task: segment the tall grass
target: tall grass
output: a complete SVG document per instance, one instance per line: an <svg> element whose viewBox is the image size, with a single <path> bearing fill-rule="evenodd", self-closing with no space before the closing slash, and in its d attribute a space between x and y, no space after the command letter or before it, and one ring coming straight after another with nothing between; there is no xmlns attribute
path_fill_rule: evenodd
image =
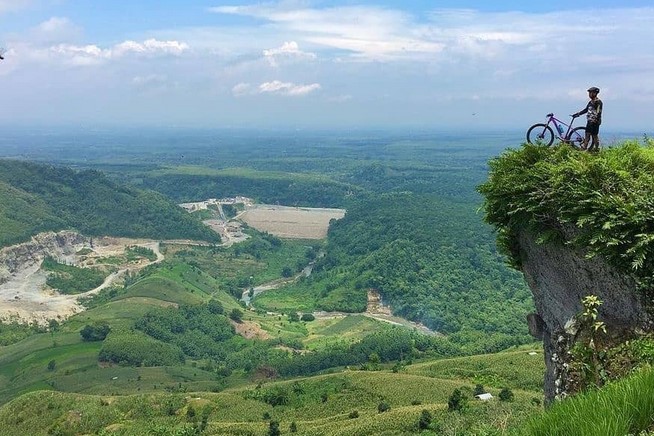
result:
<svg viewBox="0 0 654 436"><path fill-rule="evenodd" d="M525 427L521 433L527 435L560 436L585 436L637 434L651 427L654 422L654 396L651 391L654 386L654 372L653 368L647 368L630 377L610 384L599 390L590 392L568 399L556 404L548 411L542 415L531 420Z"/></svg>

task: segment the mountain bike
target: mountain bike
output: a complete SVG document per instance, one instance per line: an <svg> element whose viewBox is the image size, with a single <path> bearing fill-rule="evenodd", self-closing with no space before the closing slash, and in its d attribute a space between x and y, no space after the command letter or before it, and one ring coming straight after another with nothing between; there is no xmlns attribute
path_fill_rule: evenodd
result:
<svg viewBox="0 0 654 436"><path fill-rule="evenodd" d="M537 123L530 127L527 132L527 142L533 144L542 144L548 146L552 145L555 138L566 144L570 145L577 149L583 149L583 144L585 136L585 126L573 128L573 124L575 116L571 115L572 121L568 124L556 118L552 112L547 115L547 123ZM554 124L554 129L549 125Z"/></svg>

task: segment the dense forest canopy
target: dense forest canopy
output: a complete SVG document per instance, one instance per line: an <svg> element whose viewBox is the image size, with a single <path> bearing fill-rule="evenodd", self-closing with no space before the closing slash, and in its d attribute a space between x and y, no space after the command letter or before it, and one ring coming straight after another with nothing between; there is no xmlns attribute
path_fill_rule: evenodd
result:
<svg viewBox="0 0 654 436"><path fill-rule="evenodd" d="M145 237L157 239L174 238L185 238L218 241L217 235L204 226L199 220L185 212L161 194L116 183L97 170L76 171L69 168L4 159L0 161L0 239L0 246L24 241L37 232L54 230L73 229L87 235L106 235L132 237Z"/></svg>

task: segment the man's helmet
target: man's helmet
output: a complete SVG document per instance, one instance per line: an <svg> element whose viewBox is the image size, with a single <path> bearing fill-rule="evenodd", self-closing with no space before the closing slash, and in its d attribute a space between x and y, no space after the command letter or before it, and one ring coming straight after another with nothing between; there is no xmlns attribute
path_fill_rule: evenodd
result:
<svg viewBox="0 0 654 436"><path fill-rule="evenodd" d="M596 87L592 87L587 90L589 92L594 92L599 93L600 91L600 89Z"/></svg>

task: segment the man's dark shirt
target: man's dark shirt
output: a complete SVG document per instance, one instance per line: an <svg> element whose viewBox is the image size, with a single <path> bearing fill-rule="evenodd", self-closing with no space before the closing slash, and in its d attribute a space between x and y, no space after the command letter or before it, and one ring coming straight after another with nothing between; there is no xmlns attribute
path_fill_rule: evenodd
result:
<svg viewBox="0 0 654 436"><path fill-rule="evenodd" d="M579 112L578 115L587 114L587 122L594 124L601 124L601 118L603 107L602 101L598 97L594 100L590 100L587 105L585 109Z"/></svg>

